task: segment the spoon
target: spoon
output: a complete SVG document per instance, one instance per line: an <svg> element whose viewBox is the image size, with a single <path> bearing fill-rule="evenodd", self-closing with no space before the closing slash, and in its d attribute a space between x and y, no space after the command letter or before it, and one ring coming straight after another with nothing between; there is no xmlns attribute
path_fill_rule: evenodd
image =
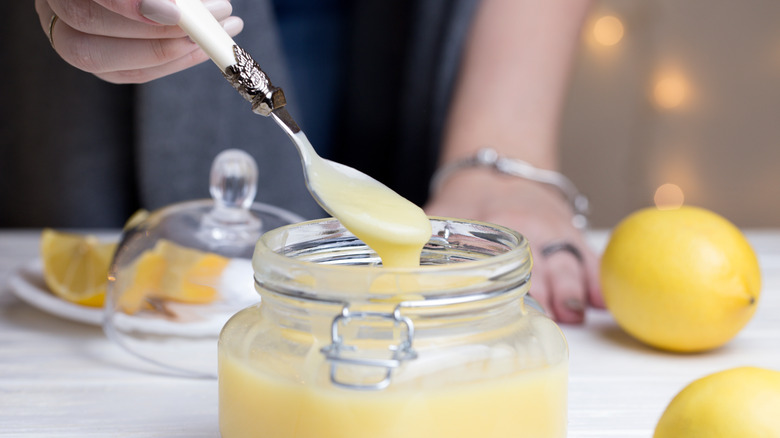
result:
<svg viewBox="0 0 780 438"><path fill-rule="evenodd" d="M375 179L353 168L320 157L286 108L286 101L282 90L272 85L269 78L247 52L237 45L199 0L175 0L182 14L179 25L204 51L220 69L228 81L244 98L250 102L255 113L272 118L288 135L298 150L301 159L306 186L313 197L323 209L336 218L351 232L378 253L385 266L402 267L418 267L421 248L431 237L431 225L423 210Z"/></svg>

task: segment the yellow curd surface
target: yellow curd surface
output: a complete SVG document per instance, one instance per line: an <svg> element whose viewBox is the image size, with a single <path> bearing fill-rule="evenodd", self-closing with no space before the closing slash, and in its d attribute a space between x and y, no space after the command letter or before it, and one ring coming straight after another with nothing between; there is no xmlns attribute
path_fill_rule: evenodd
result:
<svg viewBox="0 0 780 438"><path fill-rule="evenodd" d="M561 438L566 436L567 388L568 365L564 363L539 369L530 369L505 377L433 388L391 387L381 391L354 391L334 387L329 384L313 385L273 378L249 367L221 350L220 355L220 429L223 438L437 438L505 438L510 437Z"/></svg>
<svg viewBox="0 0 780 438"><path fill-rule="evenodd" d="M318 159L310 162L308 181L312 189L323 203L323 207L343 224L346 228L367 245L377 252L386 267L418 267L420 259L420 252L431 236L431 225L428 218L422 209L377 181L358 174L354 170L330 161ZM306 141L307 147L311 147L305 137L300 137L295 141Z"/></svg>

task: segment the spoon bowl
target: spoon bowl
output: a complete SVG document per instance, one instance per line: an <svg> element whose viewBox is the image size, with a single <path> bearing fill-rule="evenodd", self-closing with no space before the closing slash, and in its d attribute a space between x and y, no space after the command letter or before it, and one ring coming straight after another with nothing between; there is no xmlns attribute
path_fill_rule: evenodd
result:
<svg viewBox="0 0 780 438"><path fill-rule="evenodd" d="M340 220L344 226L379 254L385 265L399 267L417 267L421 248L431 238L431 225L424 211L377 180L354 168L320 157L304 134L283 107L272 112L272 117L287 133L297 148L301 158L306 185L311 195L326 212Z"/></svg>

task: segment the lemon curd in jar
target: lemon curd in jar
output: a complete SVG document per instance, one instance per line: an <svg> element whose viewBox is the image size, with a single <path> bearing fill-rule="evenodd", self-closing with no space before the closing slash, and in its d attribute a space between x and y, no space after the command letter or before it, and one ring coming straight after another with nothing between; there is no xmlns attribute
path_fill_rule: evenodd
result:
<svg viewBox="0 0 780 438"><path fill-rule="evenodd" d="M377 255L335 220L321 220L285 227L267 233L257 245L253 261L261 303L239 312L224 326L219 345L219 415L221 437L315 438L466 437L490 438L524 436L539 438L566 436L568 353L566 343L557 325L526 301L531 264L527 241L519 234L498 226L476 222L432 218L433 238L423 249L419 268L382 268Z"/></svg>

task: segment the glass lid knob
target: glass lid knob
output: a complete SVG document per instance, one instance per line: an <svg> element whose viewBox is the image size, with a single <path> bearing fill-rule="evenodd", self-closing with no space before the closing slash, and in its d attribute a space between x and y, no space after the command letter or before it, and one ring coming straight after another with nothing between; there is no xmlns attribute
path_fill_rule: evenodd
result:
<svg viewBox="0 0 780 438"><path fill-rule="evenodd" d="M210 176L210 192L214 202L213 209L204 216L199 230L196 234L200 240L212 249L221 248L221 252L239 252L242 245L252 247L261 234L263 225L261 220L250 211L257 191L258 170L255 160L247 153L238 149L227 149L219 154L213 161ZM232 251L228 248L232 246L239 247Z"/></svg>
<svg viewBox="0 0 780 438"><path fill-rule="evenodd" d="M219 208L248 209L252 204L256 195L258 175L257 165L252 157L244 151L236 149L229 149L220 153L213 162L210 175L210 193L218 209Z"/></svg>

